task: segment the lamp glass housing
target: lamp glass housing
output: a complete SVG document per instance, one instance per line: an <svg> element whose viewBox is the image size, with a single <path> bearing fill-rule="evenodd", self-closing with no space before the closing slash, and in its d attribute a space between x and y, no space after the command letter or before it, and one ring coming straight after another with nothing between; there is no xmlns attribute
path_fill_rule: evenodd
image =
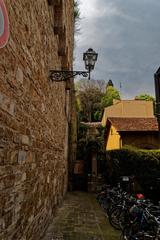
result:
<svg viewBox="0 0 160 240"><path fill-rule="evenodd" d="M83 59L85 63L85 69L89 70L90 71L94 69L95 63L97 60L98 54L91 48L90 48L84 53L83 54Z"/></svg>

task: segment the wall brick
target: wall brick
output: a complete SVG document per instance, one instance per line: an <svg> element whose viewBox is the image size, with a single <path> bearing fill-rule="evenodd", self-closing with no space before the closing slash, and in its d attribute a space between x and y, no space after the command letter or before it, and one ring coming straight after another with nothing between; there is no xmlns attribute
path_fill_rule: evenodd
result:
<svg viewBox="0 0 160 240"><path fill-rule="evenodd" d="M24 75L22 69L18 67L16 74L16 80L20 82L22 85L23 83Z"/></svg>
<svg viewBox="0 0 160 240"><path fill-rule="evenodd" d="M25 135L22 135L21 138L22 144L27 145L31 144L30 143L30 141L29 136Z"/></svg>
<svg viewBox="0 0 160 240"><path fill-rule="evenodd" d="M21 149L18 153L18 163L23 164L26 162L27 158L27 152L22 150Z"/></svg>
<svg viewBox="0 0 160 240"><path fill-rule="evenodd" d="M0 92L0 106L3 110L12 115L14 115L15 105L14 101L11 99L6 95Z"/></svg>

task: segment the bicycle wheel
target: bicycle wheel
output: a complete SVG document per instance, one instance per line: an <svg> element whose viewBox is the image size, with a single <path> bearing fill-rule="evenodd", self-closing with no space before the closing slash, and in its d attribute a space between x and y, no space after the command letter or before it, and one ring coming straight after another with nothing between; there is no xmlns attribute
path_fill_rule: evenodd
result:
<svg viewBox="0 0 160 240"><path fill-rule="evenodd" d="M131 240L132 238L132 231L129 225L127 225L123 228L122 233L120 237L120 240Z"/></svg>
<svg viewBox="0 0 160 240"><path fill-rule="evenodd" d="M111 225L112 226L116 229L118 230L122 229L121 228L119 220L122 210L122 207L116 207L114 208L113 208L109 216L109 221Z"/></svg>
<svg viewBox="0 0 160 240"><path fill-rule="evenodd" d="M124 228L129 221L129 213L127 209L125 208L123 208L119 216L119 224L122 230Z"/></svg>

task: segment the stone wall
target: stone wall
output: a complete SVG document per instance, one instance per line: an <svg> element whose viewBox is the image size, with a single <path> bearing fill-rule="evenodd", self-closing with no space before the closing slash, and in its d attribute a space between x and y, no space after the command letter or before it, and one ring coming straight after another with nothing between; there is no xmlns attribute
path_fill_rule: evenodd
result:
<svg viewBox="0 0 160 240"><path fill-rule="evenodd" d="M71 119L69 126L70 137L69 138L69 147L68 170L69 170L68 172L69 176L68 177L69 181L68 186L69 191L72 191L73 189L74 180L73 177L74 167L74 163L76 159L77 149L77 118L78 120L76 109L76 104L75 89L74 91L73 87L70 96L71 100L70 101L70 105L72 110L70 115Z"/></svg>
<svg viewBox="0 0 160 240"><path fill-rule="evenodd" d="M5 240L28 240L30 239L39 240L49 222L51 216L54 214L56 206L60 203L67 189L68 173L68 129L70 110L69 105L70 97L64 81L59 83L50 81L48 77L50 69L72 69L73 35L73 0L15 0L5 0L10 22L10 36L8 44L2 49L0 49L0 136L0 239Z"/></svg>

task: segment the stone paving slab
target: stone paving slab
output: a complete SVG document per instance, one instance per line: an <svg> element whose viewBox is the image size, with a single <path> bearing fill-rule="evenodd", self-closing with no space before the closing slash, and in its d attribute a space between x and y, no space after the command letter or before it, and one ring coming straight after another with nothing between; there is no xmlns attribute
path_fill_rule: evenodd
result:
<svg viewBox="0 0 160 240"><path fill-rule="evenodd" d="M94 194L87 193L81 192L70 192L66 194L66 198L63 203L62 207L58 209L55 217L54 217L47 230L44 237L40 240L120 240L120 232L112 228L109 223L107 218L102 210L96 201Z"/></svg>

